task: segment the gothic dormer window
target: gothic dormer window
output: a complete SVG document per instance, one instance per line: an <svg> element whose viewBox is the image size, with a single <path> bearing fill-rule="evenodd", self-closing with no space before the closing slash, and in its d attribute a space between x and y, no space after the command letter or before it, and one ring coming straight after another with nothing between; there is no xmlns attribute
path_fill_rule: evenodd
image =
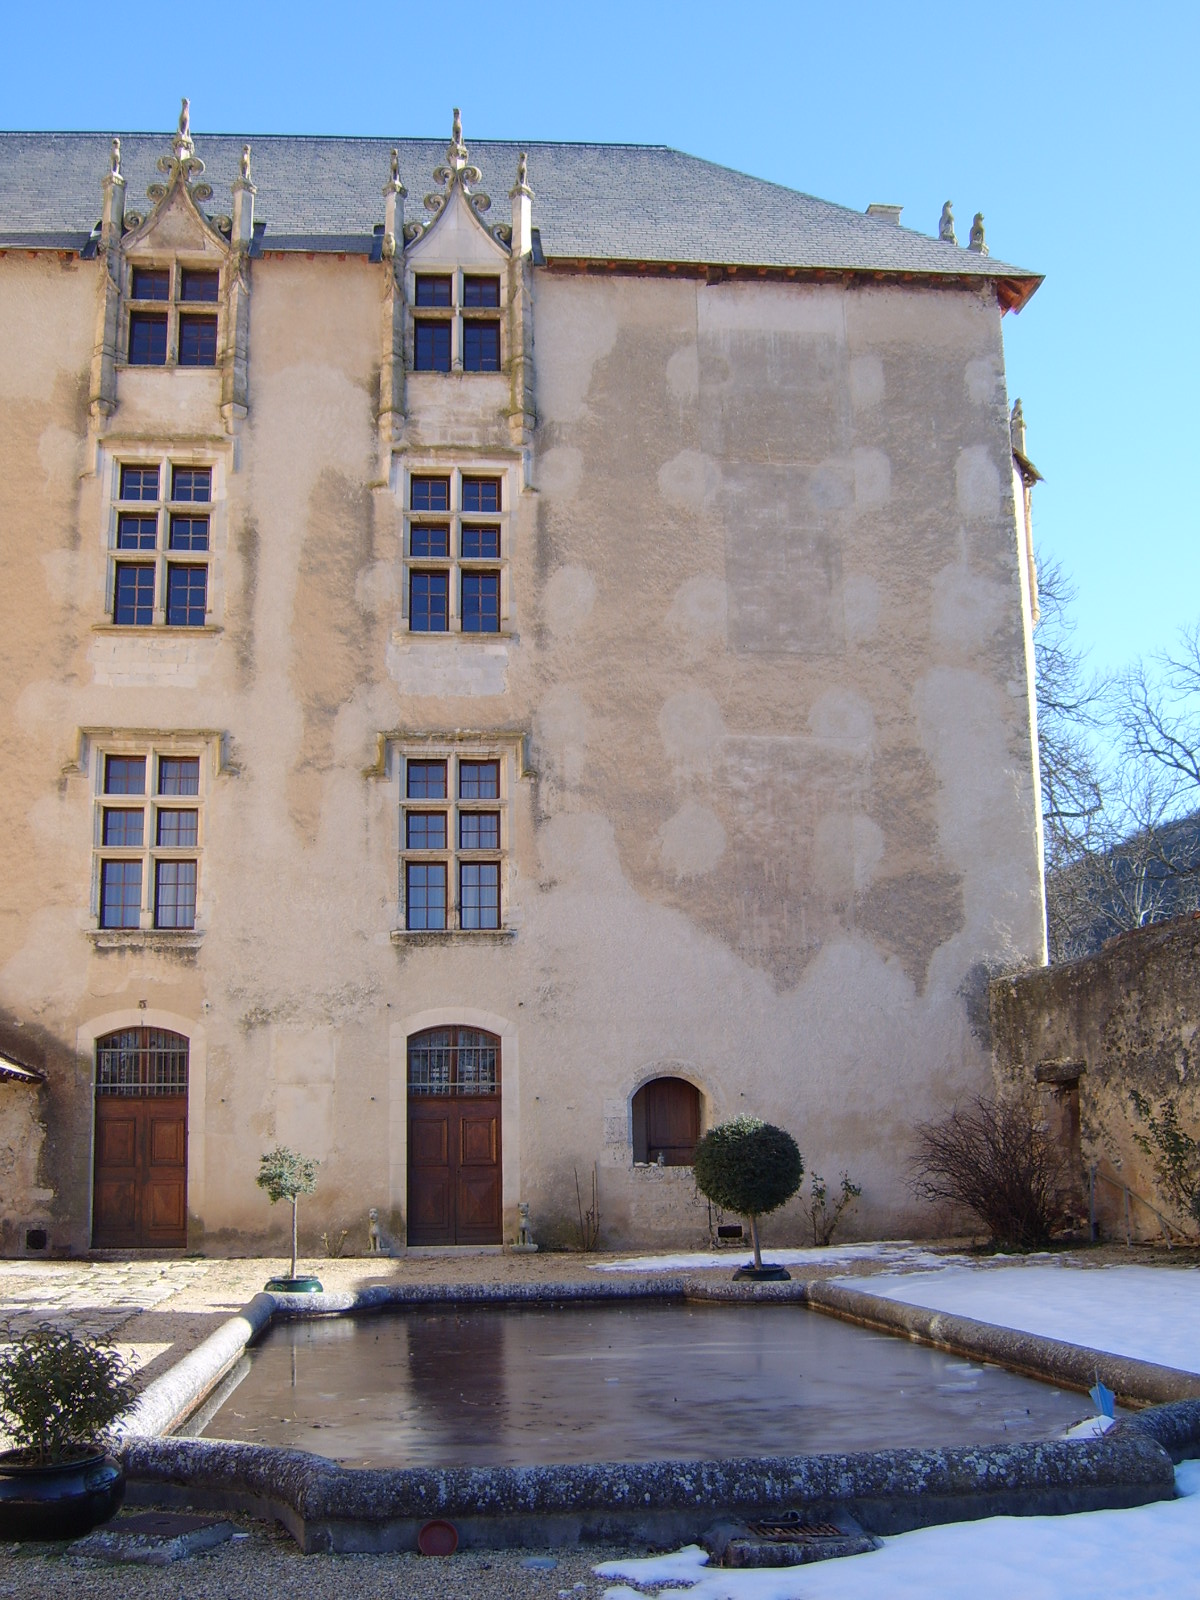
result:
<svg viewBox="0 0 1200 1600"><path fill-rule="evenodd" d="M218 305L220 298L220 270L204 265L189 266L178 260L162 265L129 264L127 352L127 361L130 366L166 366L215 367L218 347Z"/></svg>

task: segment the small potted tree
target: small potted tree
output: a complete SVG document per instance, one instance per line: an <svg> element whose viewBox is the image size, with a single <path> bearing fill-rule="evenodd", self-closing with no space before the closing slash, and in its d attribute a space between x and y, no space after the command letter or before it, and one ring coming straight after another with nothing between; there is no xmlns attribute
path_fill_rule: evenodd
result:
<svg viewBox="0 0 1200 1600"><path fill-rule="evenodd" d="M289 1277L269 1279L265 1286L268 1291L291 1293L321 1293L322 1285L315 1276L297 1276L297 1212L299 1195L315 1191L318 1161L302 1156L283 1146L278 1146L262 1156L256 1184L266 1190L272 1205L282 1199L290 1200L292 1207L291 1268Z"/></svg>
<svg viewBox="0 0 1200 1600"><path fill-rule="evenodd" d="M790 1276L782 1266L762 1264L757 1218L779 1208L798 1191L804 1171L800 1150L792 1136L782 1129L747 1115L709 1129L696 1146L693 1171L698 1190L719 1207L746 1216L750 1223L754 1263L738 1268L733 1277L760 1280L787 1280Z"/></svg>
<svg viewBox="0 0 1200 1600"><path fill-rule="evenodd" d="M45 1324L24 1332L6 1334L0 1357L0 1418L15 1447L0 1453L0 1540L40 1540L76 1538L113 1515L124 1499L125 1469L106 1449L105 1436L111 1424L134 1400L136 1392L129 1364L106 1342Z"/></svg>

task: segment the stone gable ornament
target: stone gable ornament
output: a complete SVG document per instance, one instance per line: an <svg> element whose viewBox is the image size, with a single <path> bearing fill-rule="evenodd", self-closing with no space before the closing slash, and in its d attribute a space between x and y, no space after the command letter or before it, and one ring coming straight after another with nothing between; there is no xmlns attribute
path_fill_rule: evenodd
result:
<svg viewBox="0 0 1200 1600"><path fill-rule="evenodd" d="M975 213L970 233L969 249L986 257L989 253L985 239L984 222L983 212Z"/></svg>
<svg viewBox="0 0 1200 1600"><path fill-rule="evenodd" d="M121 177L120 167L121 155L119 138L113 137L111 145L110 171L112 177Z"/></svg>
<svg viewBox="0 0 1200 1600"><path fill-rule="evenodd" d="M940 240L954 244L958 243L956 235L951 201L946 201L943 206L939 223L939 231L938 236Z"/></svg>
<svg viewBox="0 0 1200 1600"><path fill-rule="evenodd" d="M197 204L212 199L213 191L208 183L197 181L205 171L205 163L195 155L194 144L190 135L190 101L184 96L175 137L172 143L172 153L158 158L157 169L167 177L167 183L154 183L147 188L147 197L158 205L166 196L172 184L178 181Z"/></svg>
<svg viewBox="0 0 1200 1600"><path fill-rule="evenodd" d="M251 183L251 148L249 144L245 144L242 149L240 164L240 177L242 182Z"/></svg>

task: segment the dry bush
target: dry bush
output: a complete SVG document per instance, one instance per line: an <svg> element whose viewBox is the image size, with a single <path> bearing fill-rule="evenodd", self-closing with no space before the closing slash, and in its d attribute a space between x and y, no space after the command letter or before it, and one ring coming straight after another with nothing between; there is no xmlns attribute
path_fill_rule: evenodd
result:
<svg viewBox="0 0 1200 1600"><path fill-rule="evenodd" d="M970 1209L984 1225L995 1247L1020 1251L1043 1248L1067 1220L1068 1173L1060 1150L1047 1134L1029 1096L1001 1099L977 1097L940 1120L923 1124L916 1130L918 1149L913 1187L918 1196L934 1202L951 1202Z"/></svg>

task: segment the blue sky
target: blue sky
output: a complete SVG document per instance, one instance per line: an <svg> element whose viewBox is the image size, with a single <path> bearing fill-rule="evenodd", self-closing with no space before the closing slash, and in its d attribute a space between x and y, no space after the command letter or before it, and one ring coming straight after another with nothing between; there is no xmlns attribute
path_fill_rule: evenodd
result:
<svg viewBox="0 0 1200 1600"><path fill-rule="evenodd" d="M1064 563L1078 584L1077 638L1100 669L1159 646L1200 613L1196 460L1200 340L1191 278L1197 258L1196 72L1200 8L1193 4L1088 5L1052 0L1019 11L946 3L770 4L546 4L295 4L130 11L72 2L10 13L0 68L0 124L9 128L170 130L183 92L192 98L192 131L357 133L384 136L448 135L451 106L462 106L466 137L663 143L861 210L874 200L904 204L904 224L933 234L943 200L953 199L961 239L982 209L993 255L1047 274L1027 311L1005 319L1010 395L1024 399L1031 456L1046 477L1034 501L1038 545Z"/></svg>

